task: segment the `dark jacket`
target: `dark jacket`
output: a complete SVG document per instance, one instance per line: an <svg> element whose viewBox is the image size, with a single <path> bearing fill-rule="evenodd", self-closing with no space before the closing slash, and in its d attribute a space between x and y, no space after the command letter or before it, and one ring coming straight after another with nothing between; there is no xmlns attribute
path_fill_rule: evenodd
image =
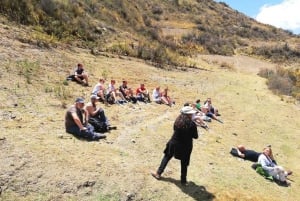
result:
<svg viewBox="0 0 300 201"><path fill-rule="evenodd" d="M165 154L168 155L173 156L177 159L179 159L186 162L186 165L189 165L190 157L192 151L193 145L193 138L196 139L198 138L197 126L196 125L193 121L189 121L184 127L179 128L174 125L174 130L173 135L169 141L168 142L164 151Z"/></svg>

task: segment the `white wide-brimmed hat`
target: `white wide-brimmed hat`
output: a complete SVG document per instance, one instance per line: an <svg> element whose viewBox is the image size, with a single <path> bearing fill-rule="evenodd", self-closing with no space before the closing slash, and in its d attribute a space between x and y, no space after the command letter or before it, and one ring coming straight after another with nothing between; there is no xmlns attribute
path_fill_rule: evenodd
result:
<svg viewBox="0 0 300 201"><path fill-rule="evenodd" d="M196 113L196 109L195 111L191 106L185 106L179 111L183 114L192 114Z"/></svg>

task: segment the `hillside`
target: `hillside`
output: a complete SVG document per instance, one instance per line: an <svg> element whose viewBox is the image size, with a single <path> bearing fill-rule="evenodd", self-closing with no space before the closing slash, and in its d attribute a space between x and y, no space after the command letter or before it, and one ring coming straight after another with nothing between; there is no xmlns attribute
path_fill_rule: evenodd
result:
<svg viewBox="0 0 300 201"><path fill-rule="evenodd" d="M287 97L278 97L268 90L264 79L256 75L261 67L275 68L276 64L239 55L229 57L219 56L203 56L195 57L189 60L197 66L193 68L169 69L156 68L137 58L110 54L94 55L90 54L90 49L78 47L58 42L56 48L44 48L27 41L35 34L29 26L13 26L4 19L1 19L0 28L0 63L1 67L0 104L0 125L3 130L0 134L0 183L1 191L0 200L119 200L216 200L220 201L235 200L284 200L291 201L300 200L299 193L299 143L300 112L299 107ZM176 101L175 107L168 107L152 103L135 105L129 104L122 106L115 105L108 107L101 104L112 124L118 126L118 130L109 133L107 139L96 142L81 141L64 132L64 115L67 107L73 103L75 97L82 96L88 99L92 87L83 87L73 83L64 84L65 78L78 62L83 63L90 76L90 84L95 84L100 77L106 76L108 80L114 77L119 85L122 79L127 79L130 86L135 88L143 81L150 90L156 86L169 87L171 95ZM199 98L203 101L207 97L212 97L214 103L219 109L225 124L210 122L210 132L199 128L200 138L194 141L194 148L188 172L189 187L180 187L179 162L173 159L167 168L162 181L157 181L150 176L150 171L156 169L159 164L165 144L172 133L172 125L183 103ZM285 167L295 172L291 177L291 186L286 188L279 186L264 179L251 169L251 163L233 158L229 153L231 147L237 144L244 144L251 149L260 150L267 144L272 144L277 161ZM224 62L231 65L224 68Z"/></svg>
<svg viewBox="0 0 300 201"><path fill-rule="evenodd" d="M232 9L224 3L218 3L211 0L161 0L146 1L142 0L130 1L117 0L103 1L94 0L90 1L34 0L2 0L0 4L0 10L8 19L17 23L32 26L33 32L24 38L18 40L43 47L56 47L61 42L90 49L93 54L97 54L102 51L149 60L161 67L168 65L174 66L193 65L186 60L185 56L193 56L199 54L212 54L227 55L244 54L261 57L279 62L298 62L299 54L299 37L281 29L259 23Z"/></svg>

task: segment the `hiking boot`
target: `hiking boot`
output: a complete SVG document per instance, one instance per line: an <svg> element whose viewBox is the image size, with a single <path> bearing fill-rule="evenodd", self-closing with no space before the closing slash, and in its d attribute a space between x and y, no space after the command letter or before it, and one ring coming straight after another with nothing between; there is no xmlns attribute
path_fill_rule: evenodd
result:
<svg viewBox="0 0 300 201"><path fill-rule="evenodd" d="M184 186L188 186L188 182L185 180L181 180L181 185Z"/></svg>
<svg viewBox="0 0 300 201"><path fill-rule="evenodd" d="M161 177L161 175L156 172L151 172L151 174L155 179L159 180Z"/></svg>
<svg viewBox="0 0 300 201"><path fill-rule="evenodd" d="M95 140L103 139L106 138L106 135L101 133L96 133L95 131L94 135L93 139L94 137L94 141Z"/></svg>

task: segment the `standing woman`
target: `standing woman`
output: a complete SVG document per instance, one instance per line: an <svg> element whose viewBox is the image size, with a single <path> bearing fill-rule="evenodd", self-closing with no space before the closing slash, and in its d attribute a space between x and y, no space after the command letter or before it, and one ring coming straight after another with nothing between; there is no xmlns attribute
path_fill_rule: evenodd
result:
<svg viewBox="0 0 300 201"><path fill-rule="evenodd" d="M168 142L164 151L164 156L158 169L156 172L152 172L151 175L157 179L160 179L161 175L166 167L169 161L173 156L181 161L181 184L186 186L187 182L186 175L187 177L187 166L189 165L190 157L192 151L193 145L193 138L196 139L198 138L197 126L192 120L192 115L197 112L191 107L189 106L184 106L181 110L181 114L177 118L174 123L173 128L174 130L173 135Z"/></svg>

